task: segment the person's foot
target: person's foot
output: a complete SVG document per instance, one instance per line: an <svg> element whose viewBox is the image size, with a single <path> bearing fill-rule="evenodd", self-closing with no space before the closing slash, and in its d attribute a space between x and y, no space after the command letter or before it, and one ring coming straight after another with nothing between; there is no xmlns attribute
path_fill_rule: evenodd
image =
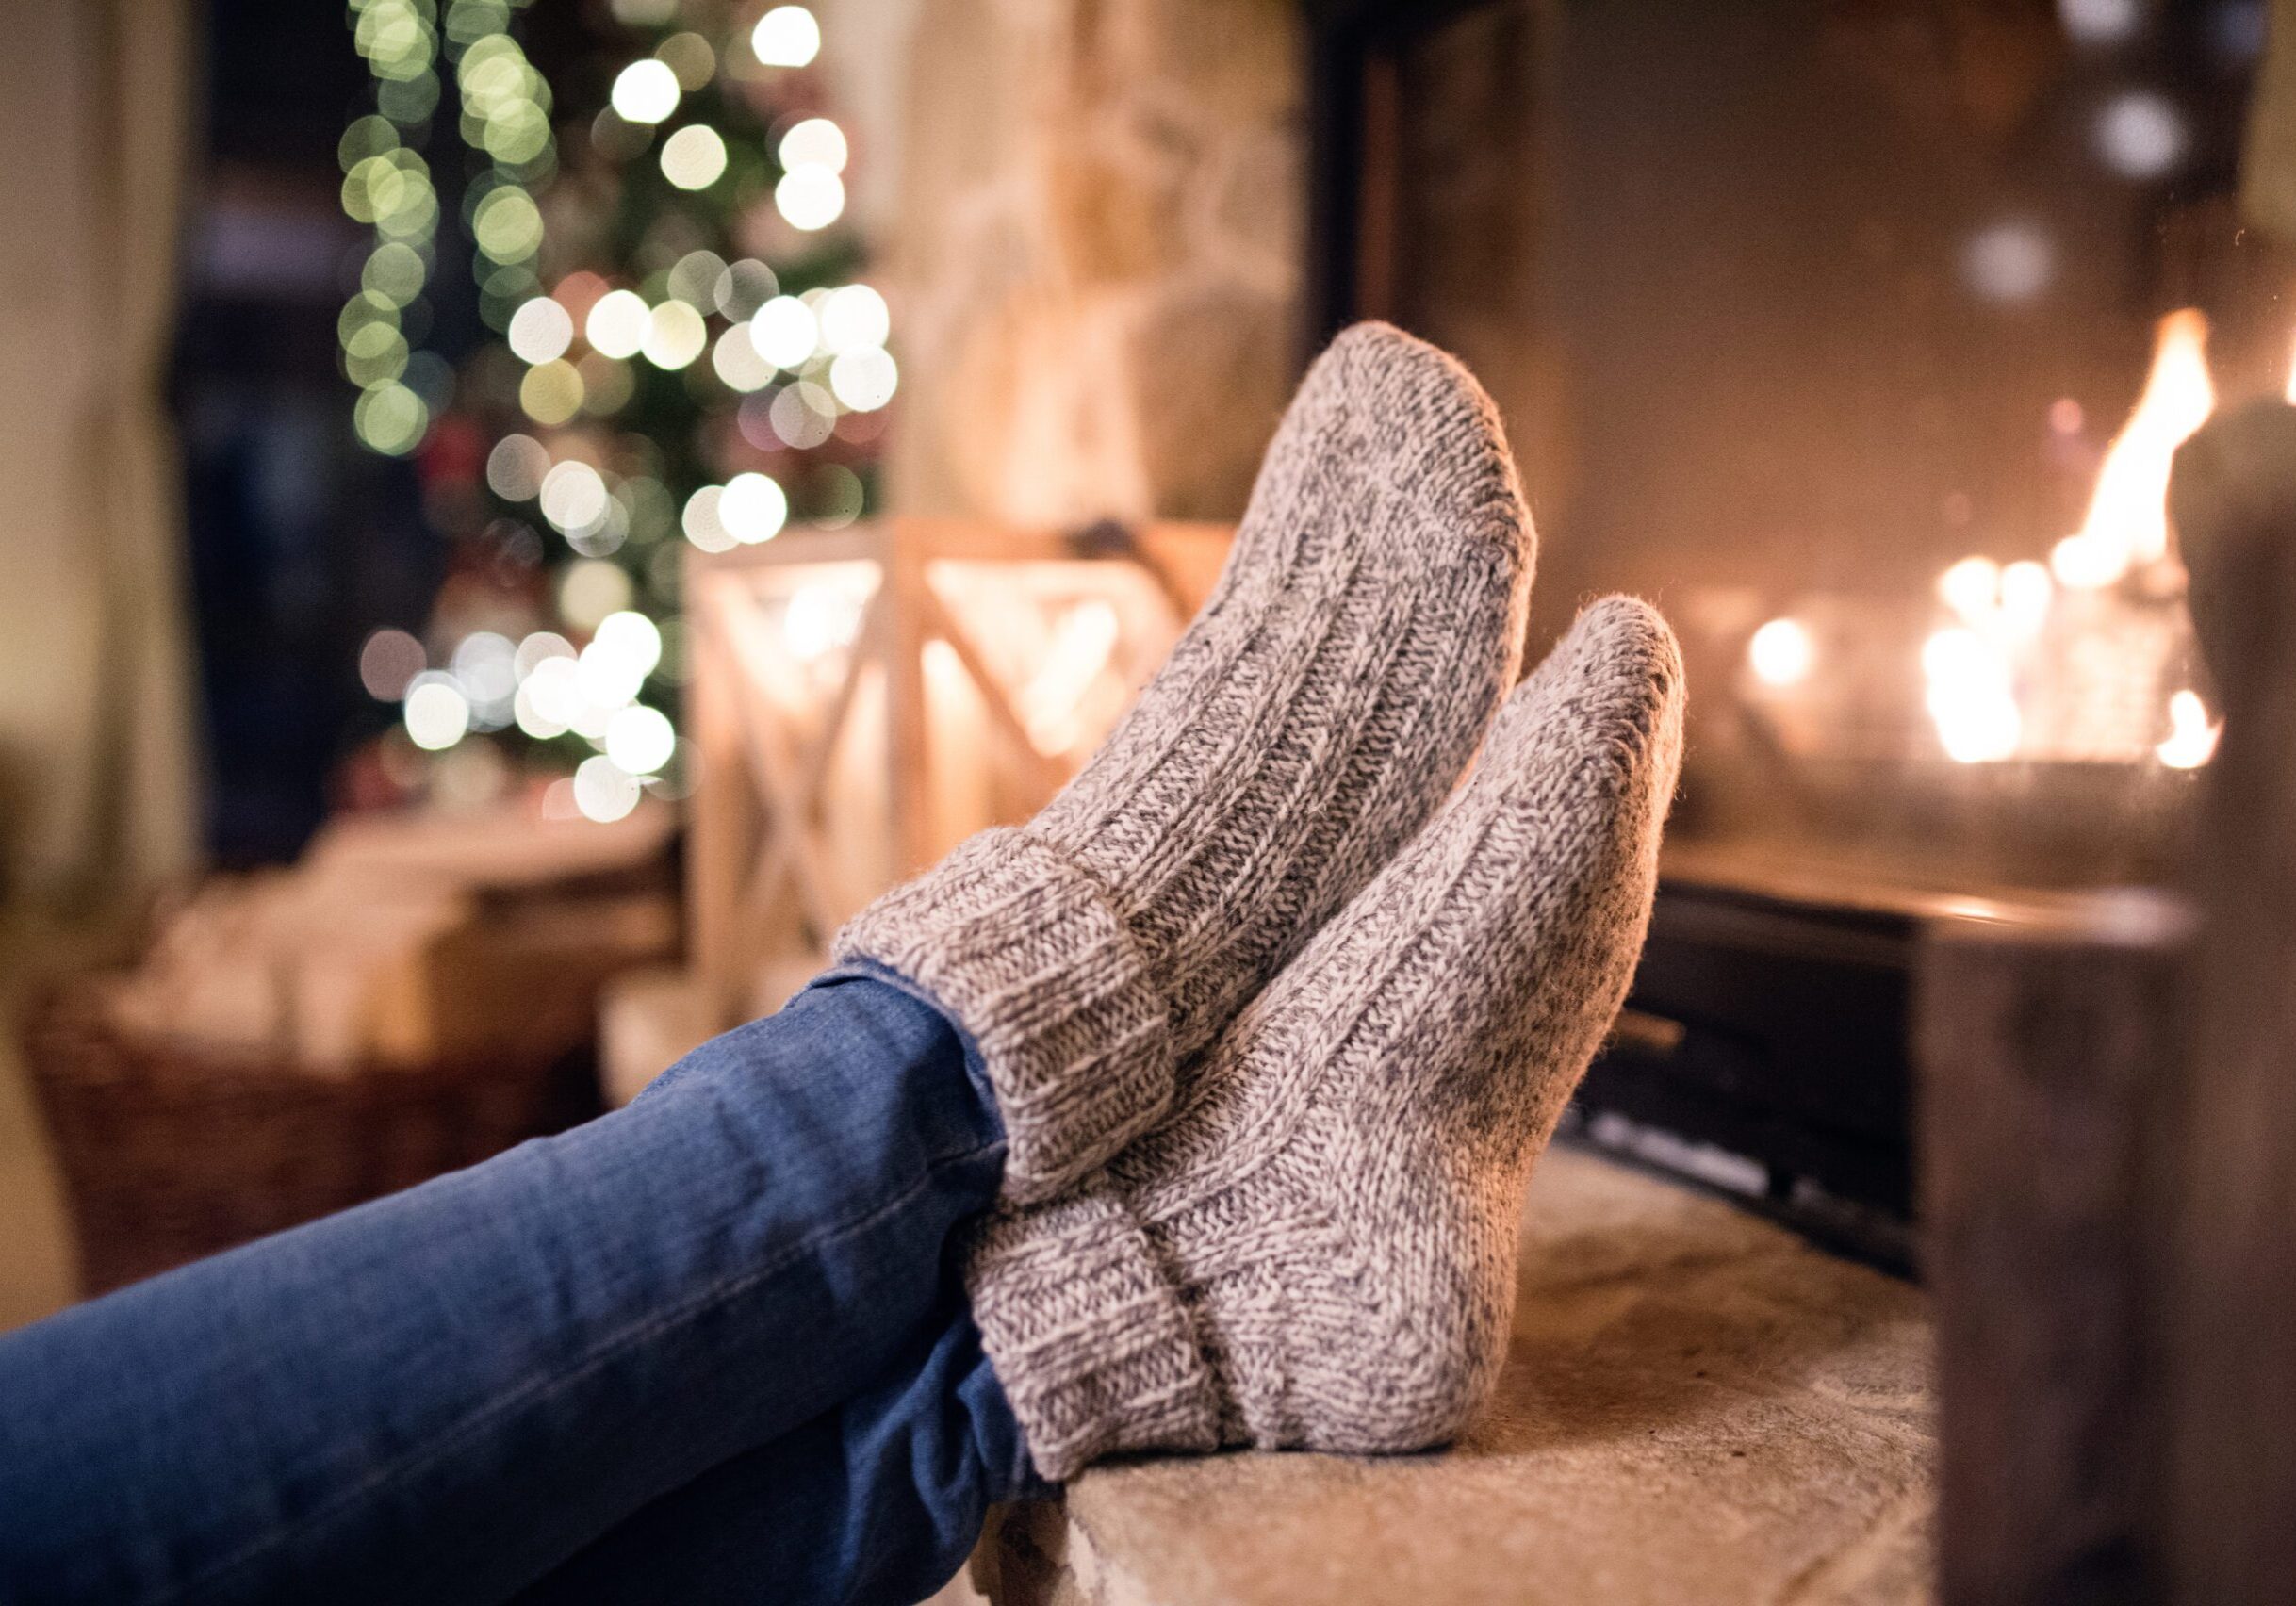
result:
<svg viewBox="0 0 2296 1606"><path fill-rule="evenodd" d="M922 988L967 1030L985 1061L1009 1135L1005 1197L1041 1199L1093 1169L1160 1116L1173 1098L1176 1073L1420 825L1453 785L1516 675L1534 548L1531 523L1493 404L1462 367L1433 348L1384 324L1346 331L1313 366L1273 439L1219 586L1137 704L1082 772L1028 826L985 832L862 912L837 938L835 958L879 962Z"/></svg>
<svg viewBox="0 0 2296 1606"><path fill-rule="evenodd" d="M1036 1207L1001 1207L978 1232L966 1270L975 1315L1040 1471L1056 1480L1109 1452L1242 1445L1368 1452L1420 1449L1452 1438L1496 1381L1510 1325L1520 1200L1530 1168L1622 1001L1648 920L1659 834L1679 765L1681 698L1680 658L1664 620L1643 603L1615 598L1594 605L1501 712L1470 782L1239 1016L1208 1056L1169 1120L1074 1192Z"/></svg>

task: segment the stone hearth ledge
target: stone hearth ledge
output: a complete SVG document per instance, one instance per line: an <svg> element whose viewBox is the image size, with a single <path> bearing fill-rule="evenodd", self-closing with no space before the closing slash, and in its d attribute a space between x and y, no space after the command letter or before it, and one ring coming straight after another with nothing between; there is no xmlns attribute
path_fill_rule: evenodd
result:
<svg viewBox="0 0 2296 1606"><path fill-rule="evenodd" d="M1893 1603L1928 1600L1934 1432L1928 1308L1917 1288L1813 1249L1794 1235L1720 1202L1580 1151L1557 1148L1541 1162L1527 1198L1517 1310L1508 1365L1494 1404L1466 1440L1443 1453L1386 1459L1255 1453L1139 1461L1089 1469L1058 1502L1020 1504L996 1513L968 1572L935 1599L1021 1606L1419 1606L1423 1603Z"/></svg>

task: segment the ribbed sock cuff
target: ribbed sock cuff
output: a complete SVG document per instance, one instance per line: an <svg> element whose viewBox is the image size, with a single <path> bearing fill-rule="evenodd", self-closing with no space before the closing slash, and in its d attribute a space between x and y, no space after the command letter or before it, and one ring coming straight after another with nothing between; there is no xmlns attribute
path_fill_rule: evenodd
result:
<svg viewBox="0 0 2296 1606"><path fill-rule="evenodd" d="M878 899L845 926L832 947L837 960L873 959L916 983L953 1017L976 1045L996 1094L1009 1142L1004 1194L1018 1202L1045 1199L1097 1167L1155 1121L1171 1102L1174 1078L1168 1005L1103 882L1023 830L1002 827L969 839L932 870Z"/></svg>
<svg viewBox="0 0 2296 1606"><path fill-rule="evenodd" d="M1210 1450L1220 1446L1222 1416L1214 1375L1204 1356L1194 1319L1153 1241L1120 1196L1104 1182L1050 1204L996 1213L981 1226L969 1255L965 1278L984 1346L1020 1424L1033 1463L1047 1479L1064 1480L1101 1456L1135 1450Z"/></svg>

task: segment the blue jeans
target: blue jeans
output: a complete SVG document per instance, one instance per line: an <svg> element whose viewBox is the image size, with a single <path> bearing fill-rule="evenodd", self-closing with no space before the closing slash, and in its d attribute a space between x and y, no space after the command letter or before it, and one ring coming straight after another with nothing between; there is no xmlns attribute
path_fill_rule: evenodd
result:
<svg viewBox="0 0 2296 1606"><path fill-rule="evenodd" d="M955 1574L992 1501L1039 1491L1016 1420L982 1351L948 1252L954 1229L994 1199L1005 1152L1002 1126L976 1055L951 1022L885 976L842 971L821 978L778 1014L707 1043L622 1111L413 1189L173 1271L0 1338L0 1602L416 1602L915 1599Z"/></svg>

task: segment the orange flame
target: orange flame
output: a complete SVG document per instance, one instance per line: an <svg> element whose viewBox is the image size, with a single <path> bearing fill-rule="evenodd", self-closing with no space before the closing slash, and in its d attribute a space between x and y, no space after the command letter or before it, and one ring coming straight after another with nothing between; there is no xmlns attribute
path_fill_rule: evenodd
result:
<svg viewBox="0 0 2296 1606"><path fill-rule="evenodd" d="M2216 398L2206 362L2207 323L2198 309L2185 308L2168 315L2159 323L2152 367L2143 391L2125 427L2107 451L2081 531L2058 543L2050 559L2058 580L2071 586L2110 585L2135 566L2158 562L2167 555L2169 537L2165 500L2173 451L2211 415Z"/></svg>

